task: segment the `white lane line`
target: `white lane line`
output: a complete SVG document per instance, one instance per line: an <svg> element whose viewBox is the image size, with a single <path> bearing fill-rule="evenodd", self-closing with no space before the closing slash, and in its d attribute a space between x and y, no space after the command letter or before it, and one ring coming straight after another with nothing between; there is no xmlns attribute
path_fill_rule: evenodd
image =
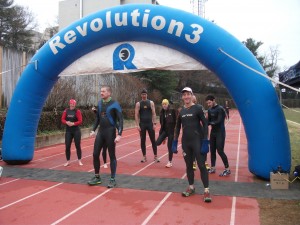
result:
<svg viewBox="0 0 300 225"><path fill-rule="evenodd" d="M51 186L48 188L42 190L30 195L16 201L1 207L0 206L0 210L2 210L8 207L16 204L27 199L35 196L39 194L49 190L63 184L64 183L58 183L58 184Z"/></svg>
<svg viewBox="0 0 300 225"><path fill-rule="evenodd" d="M238 180L239 163L240 152L241 136L241 130L242 126L241 117L240 119L239 131L238 140L238 146L236 160L237 158L236 162L236 166L235 177L235 182L239 181Z"/></svg>
<svg viewBox="0 0 300 225"><path fill-rule="evenodd" d="M156 164L156 163L154 160L153 162L146 165L146 166L132 174L132 176L134 176L141 172L150 166L154 164ZM159 158L160 159L167 155L169 153L166 153Z"/></svg>
<svg viewBox="0 0 300 225"><path fill-rule="evenodd" d="M20 180L20 178L12 180L11 180L4 183L1 183L0 186L3 185L10 184L8 183L14 182Z"/></svg>
<svg viewBox="0 0 300 225"><path fill-rule="evenodd" d="M166 195L155 208L143 222L142 225L146 225L151 219L154 215L160 208L169 197L172 193L173 192L168 192Z"/></svg>
<svg viewBox="0 0 300 225"><path fill-rule="evenodd" d="M51 225L55 225L61 222L74 214L78 211L87 206L93 202L107 193L113 189L107 189L107 190L103 192L89 201L82 205L66 215L52 223Z"/></svg>
<svg viewBox="0 0 300 225"><path fill-rule="evenodd" d="M236 206L236 197L234 196L232 200L231 215L230 221L230 225L234 225L235 224L235 220Z"/></svg>
<svg viewBox="0 0 300 225"><path fill-rule="evenodd" d="M238 146L236 160L237 158L236 165L235 177L234 181L237 182L238 180L239 163L240 152L241 138L241 134L242 122L240 117L239 127L238 142ZM236 207L236 203L237 197L235 196L233 196L232 199L231 216L230 221L230 225L234 225L235 223Z"/></svg>

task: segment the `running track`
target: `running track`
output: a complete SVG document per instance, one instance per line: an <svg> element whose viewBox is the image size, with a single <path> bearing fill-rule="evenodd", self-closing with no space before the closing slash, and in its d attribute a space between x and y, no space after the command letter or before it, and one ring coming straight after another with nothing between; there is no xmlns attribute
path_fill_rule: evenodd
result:
<svg viewBox="0 0 300 225"><path fill-rule="evenodd" d="M254 181L253 175L248 171L247 142L241 118L237 111L231 111L231 119L225 123L227 133L225 151L228 157L232 173L230 177L219 177L218 175L223 169L223 164L219 156L217 156L217 173L210 176L210 187L213 200L212 203L204 203L202 199L203 187L200 181L200 173L198 169L195 173L197 194L188 198L183 198L180 192L185 190L188 184L186 178L184 161L180 152L174 156L172 168L164 168L167 161L167 145L158 146L158 153L161 163L154 163L152 150L149 139L146 139L148 162L140 163L141 155L139 136L136 129L124 129L122 141L117 145L118 166L117 171L117 187L112 189L106 189L110 170L102 167L100 171L103 184L91 187L85 184L93 175L92 155L94 138L82 139L83 166L77 165L75 148L73 142L71 157L71 165L67 167L62 166L65 162L64 145L62 144L36 149L34 160L30 164L19 166L8 166L4 162L0 162L4 169L3 175L0 181L0 225L31 224L78 224L82 225L97 224L223 224L247 224L251 225L260 224L258 203L255 198L232 194L224 195L213 193L226 188L231 183L242 183L251 185ZM15 170L15 176L6 176L5 170L10 171ZM36 178L39 174L44 174L43 178Z"/></svg>

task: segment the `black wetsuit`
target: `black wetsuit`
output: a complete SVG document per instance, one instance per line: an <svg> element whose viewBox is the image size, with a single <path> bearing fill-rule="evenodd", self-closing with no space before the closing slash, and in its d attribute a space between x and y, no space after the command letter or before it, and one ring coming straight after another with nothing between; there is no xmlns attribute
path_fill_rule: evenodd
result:
<svg viewBox="0 0 300 225"><path fill-rule="evenodd" d="M62 122L64 123L67 121L74 122L75 124L74 126L70 126L66 125L65 139L65 143L66 149L65 148L66 158L68 162L70 160L71 152L71 145L73 138L75 144L77 156L79 161L82 157L81 142L81 131L79 125L81 124L82 120L82 116L80 110L76 109L72 110L68 108L64 110L62 117ZM79 119L80 120L80 124L78 124Z"/></svg>
<svg viewBox="0 0 300 225"><path fill-rule="evenodd" d="M201 154L200 150L202 144L202 140L207 138L208 131L208 127L207 120L204 114L202 105L193 105L189 108L183 107L180 111L177 120L175 132L174 139L177 140L179 136L181 127L182 125L182 143L183 155L185 160L186 166L186 171L189 185L194 185L194 177L193 162L194 160L193 155L195 154L198 166L200 170L201 179L203 184L204 188L208 188L209 184L208 173L205 164L206 154Z"/></svg>
<svg viewBox="0 0 300 225"><path fill-rule="evenodd" d="M160 121L161 127L159 132L159 136L156 141L156 145L158 146L166 139L164 138L168 138L168 142L167 147L168 145L168 151L169 161L171 162L173 157L172 144L174 137L174 131L176 123L177 116L175 111L176 110L168 108L167 110L162 109L160 113Z"/></svg>
<svg viewBox="0 0 300 225"><path fill-rule="evenodd" d="M226 134L224 121L226 116L226 113L223 107L219 105L215 105L215 106L209 109L208 110L208 124L212 127L210 135L210 142L211 162L211 166L215 168L216 160L216 151L217 151L221 158L224 164L225 168L229 168L228 159L224 151L225 140Z"/></svg>
<svg viewBox="0 0 300 225"><path fill-rule="evenodd" d="M140 107L139 111L140 123L139 125L141 130L140 132L141 142L141 147L143 156L146 156L146 131L148 131L149 137L152 144L153 152L156 157L157 153L157 146L155 140L155 130L153 129L152 112L150 101L151 100L147 100L143 101L144 100L140 101Z"/></svg>
<svg viewBox="0 0 300 225"><path fill-rule="evenodd" d="M118 135L122 135L123 127L123 118L121 108L119 104L115 101L111 100L108 102L104 102L101 100L98 104L98 111L97 115L96 120L93 127L93 131L97 130L98 125L100 125L95 141L94 146L93 159L95 174L99 174L100 168L100 158L99 160L101 149L105 146L107 146L110 159L111 178L114 178L116 174L117 162L115 152L115 145L116 145L114 141L116 137L116 130L117 128Z"/></svg>

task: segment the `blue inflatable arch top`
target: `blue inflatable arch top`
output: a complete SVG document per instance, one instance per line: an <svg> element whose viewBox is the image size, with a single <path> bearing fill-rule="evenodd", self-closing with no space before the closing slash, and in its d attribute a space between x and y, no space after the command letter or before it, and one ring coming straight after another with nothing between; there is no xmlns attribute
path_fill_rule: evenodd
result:
<svg viewBox="0 0 300 225"><path fill-rule="evenodd" d="M234 100L242 117L248 141L249 171L262 178L269 179L271 171L279 166L284 170L290 171L291 163L291 158L289 136L286 121L275 91L270 81L237 63L219 51L221 49L256 70L265 73L256 59L246 47L230 34L216 25L197 16L183 11L162 6L139 4L129 4L100 11L76 22L60 32L44 45L32 59L33 63L28 65L21 76L16 88L8 111L4 130L3 143L3 160L9 164L16 164L27 163L33 159L36 132L42 108L50 91L58 79L58 75L70 64L82 56L98 48L114 43L130 41L148 42L165 46L175 49L192 57L200 62L217 75L227 88Z"/></svg>

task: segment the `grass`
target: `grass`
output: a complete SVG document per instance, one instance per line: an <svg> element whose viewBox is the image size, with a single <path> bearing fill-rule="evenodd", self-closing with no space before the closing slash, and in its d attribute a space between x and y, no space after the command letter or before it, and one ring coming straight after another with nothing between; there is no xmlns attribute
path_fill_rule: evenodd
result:
<svg viewBox="0 0 300 225"><path fill-rule="evenodd" d="M299 224L300 218L300 200L285 200L263 199L257 199L259 205L260 211L260 221L261 225L274 225L279 224L292 225ZM284 113L288 122L288 126L291 146L292 164L291 172L293 172L295 166L300 164L300 109L284 109ZM299 182L299 180L295 180L294 182ZM291 178L295 177L291 174Z"/></svg>

